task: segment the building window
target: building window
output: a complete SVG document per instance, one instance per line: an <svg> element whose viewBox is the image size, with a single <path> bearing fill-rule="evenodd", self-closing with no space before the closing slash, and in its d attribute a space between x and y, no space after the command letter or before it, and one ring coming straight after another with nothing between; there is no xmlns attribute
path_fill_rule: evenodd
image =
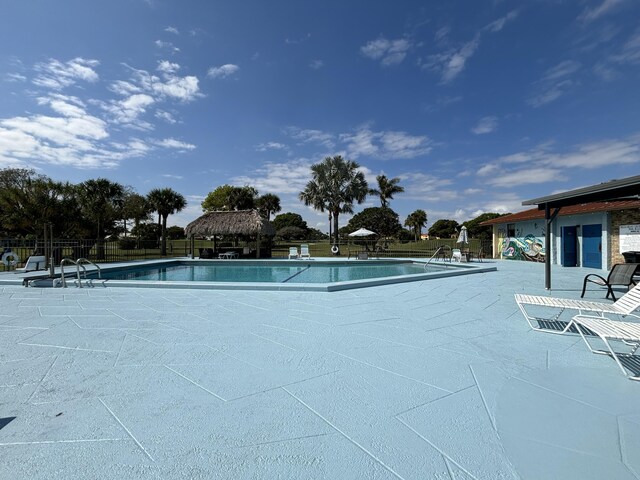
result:
<svg viewBox="0 0 640 480"><path fill-rule="evenodd" d="M515 224L507 224L507 236L510 237L515 237L516 235L516 228Z"/></svg>

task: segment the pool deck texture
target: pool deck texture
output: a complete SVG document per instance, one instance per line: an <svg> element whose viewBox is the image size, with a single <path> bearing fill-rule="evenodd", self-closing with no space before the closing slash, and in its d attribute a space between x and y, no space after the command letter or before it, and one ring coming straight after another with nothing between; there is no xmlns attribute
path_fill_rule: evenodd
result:
<svg viewBox="0 0 640 480"><path fill-rule="evenodd" d="M513 299L514 292L579 298L583 277L593 269L552 267L553 291L544 291L544 264L489 260L498 271L335 292L121 288L31 288L0 284L0 479L441 479L445 480L492 479L640 479L640 383L627 380L610 357L590 353L578 335L556 335L531 331ZM604 288L590 286L585 299L608 302Z"/></svg>

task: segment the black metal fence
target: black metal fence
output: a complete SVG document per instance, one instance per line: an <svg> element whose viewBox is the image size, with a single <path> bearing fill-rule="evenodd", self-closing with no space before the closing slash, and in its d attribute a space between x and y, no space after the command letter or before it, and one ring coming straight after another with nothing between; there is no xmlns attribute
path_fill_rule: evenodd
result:
<svg viewBox="0 0 640 480"><path fill-rule="evenodd" d="M54 265L58 266L63 258L77 259L84 258L93 262L103 263L162 258L159 241L144 241L129 237L111 241L98 241L94 239L56 239L46 242L41 239L0 239L0 258L11 251L8 262L0 262L0 271L11 270L24 264L30 255L44 255L48 260L53 257ZM477 239L470 239L469 243L462 247L452 239L434 239L408 243L358 240L344 240L339 246L339 252L337 256L332 250L332 242L325 240L296 241L290 242L281 241L265 242L261 247L261 257L287 258L290 246L298 247L302 244L308 244L311 257L347 257L363 251L370 253L372 257L385 258L401 257L418 258L431 257L440 246L445 247L437 256L442 257L450 254L452 248L460 248L469 252L472 258L491 258L493 254L491 241L481 241ZM166 257L184 257L191 254L191 245L189 239L167 240ZM217 241L215 253L236 248L242 251L244 242L223 242ZM194 254L196 258L201 248L212 248L214 242L207 240L195 240ZM255 258L255 244L253 244L251 258Z"/></svg>

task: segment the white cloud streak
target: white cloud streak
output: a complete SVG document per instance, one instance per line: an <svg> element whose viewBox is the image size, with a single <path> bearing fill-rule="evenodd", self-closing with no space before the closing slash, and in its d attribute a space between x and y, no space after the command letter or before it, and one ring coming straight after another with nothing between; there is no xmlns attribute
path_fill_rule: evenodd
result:
<svg viewBox="0 0 640 480"><path fill-rule="evenodd" d="M389 40L383 37L368 42L360 48L360 52L365 56L374 60L379 60L382 66L387 67L400 64L406 56L408 51L411 47L411 43L406 39Z"/></svg>
<svg viewBox="0 0 640 480"><path fill-rule="evenodd" d="M556 100L571 90L576 84L572 77L581 67L581 63L573 60L566 60L548 69L540 80L534 83L534 93L527 99L527 103L535 108L543 106Z"/></svg>
<svg viewBox="0 0 640 480"><path fill-rule="evenodd" d="M579 15L578 20L584 23L584 24L588 24L609 13L616 7L624 2L626 0L604 0L596 7L588 7Z"/></svg>
<svg viewBox="0 0 640 480"><path fill-rule="evenodd" d="M39 73L31 82L37 86L55 90L60 90L73 85L79 80L94 83L98 81L99 77L94 68L98 66L99 62L93 59L85 59L78 57L64 63L52 58L47 63L37 63L34 68Z"/></svg>
<svg viewBox="0 0 640 480"><path fill-rule="evenodd" d="M592 170L609 167L615 165L632 165L640 163L640 133L624 139L604 140L575 146L572 150L565 152L553 152L548 144L528 151L520 152L499 158L478 168L478 176L483 178L487 184L500 187L511 187L528 184L534 184L559 181L570 177L568 172L579 170Z"/></svg>
<svg viewBox="0 0 640 480"><path fill-rule="evenodd" d="M495 131L498 125L498 121L497 117L493 116L488 116L480 119L476 125L471 129L472 133L478 135L491 133L491 132Z"/></svg>
<svg viewBox="0 0 640 480"><path fill-rule="evenodd" d="M446 51L431 55L422 63L422 67L439 73L441 74L441 84L447 84L451 82L462 73L470 59L479 48L482 36L487 33L496 33L502 30L506 24L514 20L517 16L517 11L512 11L506 15L492 22L477 32L471 40L462 44L456 48L450 48Z"/></svg>
<svg viewBox="0 0 640 480"><path fill-rule="evenodd" d="M225 64L218 67L210 67L206 75L211 78L226 78L238 72L240 68L238 65L232 64Z"/></svg>

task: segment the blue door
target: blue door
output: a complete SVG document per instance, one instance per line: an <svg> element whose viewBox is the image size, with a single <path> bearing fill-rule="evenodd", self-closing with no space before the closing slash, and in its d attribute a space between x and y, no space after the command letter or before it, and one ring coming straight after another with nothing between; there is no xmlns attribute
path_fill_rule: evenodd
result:
<svg viewBox="0 0 640 480"><path fill-rule="evenodd" d="M577 230L575 226L569 226L565 227L562 227L562 237L561 260L561 265L567 267L573 267L577 266Z"/></svg>
<svg viewBox="0 0 640 480"><path fill-rule="evenodd" d="M582 265L585 267L601 269L602 267L602 227L599 223L592 225L583 225L582 230L583 245L582 248Z"/></svg>

